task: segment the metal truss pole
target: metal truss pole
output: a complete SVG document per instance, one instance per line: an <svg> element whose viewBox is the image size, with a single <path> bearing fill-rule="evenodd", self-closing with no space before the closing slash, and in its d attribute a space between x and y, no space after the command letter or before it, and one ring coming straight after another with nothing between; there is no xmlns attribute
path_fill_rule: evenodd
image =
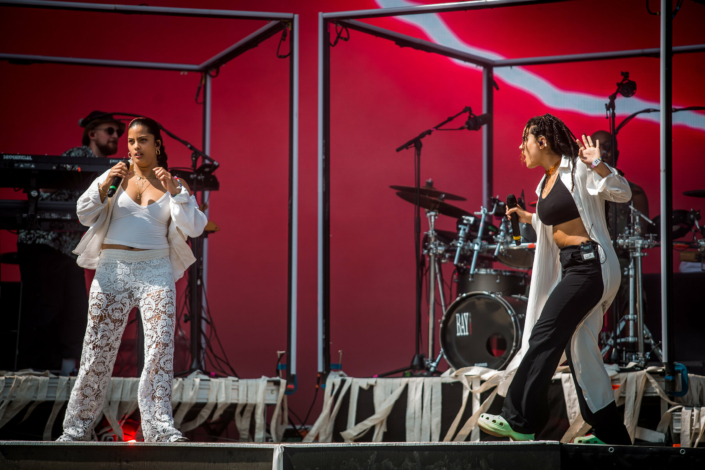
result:
<svg viewBox="0 0 705 470"><path fill-rule="evenodd" d="M318 108L318 152L319 162L318 189L319 193L318 204L318 226L319 230L318 239L318 369L321 374L327 374L330 370L330 57L329 24L320 13L319 18L319 85Z"/></svg>
<svg viewBox="0 0 705 470"><path fill-rule="evenodd" d="M661 283L662 299L661 312L662 326L663 360L666 371L666 391L675 391L675 384L674 357L675 347L672 336L673 314L673 265L672 198L672 44L672 0L661 0L660 86L660 187L661 197L660 202L661 224L660 230L661 236Z"/></svg>
<svg viewBox="0 0 705 470"><path fill-rule="evenodd" d="M488 123L482 127L483 149L482 158L483 164L482 169L483 179L483 183L482 203L487 207L491 207L490 203L490 199L493 195L493 127L494 88L493 67L483 67L483 113L489 113L492 117Z"/></svg>
<svg viewBox="0 0 705 470"><path fill-rule="evenodd" d="M288 271L287 304L288 329L287 334L287 393L292 393L296 390L297 328L297 308L298 222L298 132L299 98L298 94L299 84L299 16L295 14L291 31L291 49L289 61L290 66L289 95L290 100L289 113L289 206L288 241Z"/></svg>

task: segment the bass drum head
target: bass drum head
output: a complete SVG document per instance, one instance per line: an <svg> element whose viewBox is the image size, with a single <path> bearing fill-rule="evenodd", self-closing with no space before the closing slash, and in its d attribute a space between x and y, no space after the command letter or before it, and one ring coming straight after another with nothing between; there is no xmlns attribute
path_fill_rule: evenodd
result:
<svg viewBox="0 0 705 470"><path fill-rule="evenodd" d="M500 370L508 364L521 345L521 338L526 308L526 297L514 296L505 298L501 295L487 292L473 292L462 295L452 303L443 316L440 332L440 340L446 362L456 370L466 367L478 366Z"/></svg>

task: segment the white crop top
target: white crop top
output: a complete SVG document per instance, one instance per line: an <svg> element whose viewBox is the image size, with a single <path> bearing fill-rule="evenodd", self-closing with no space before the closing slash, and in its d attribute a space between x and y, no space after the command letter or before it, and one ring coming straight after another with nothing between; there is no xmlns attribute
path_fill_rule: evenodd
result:
<svg viewBox="0 0 705 470"><path fill-rule="evenodd" d="M139 205L123 190L120 194L113 208L109 228L104 240L103 244L115 244L144 249L158 249L169 248L167 236L169 224L171 216L169 196L167 192L157 201L144 207Z"/></svg>

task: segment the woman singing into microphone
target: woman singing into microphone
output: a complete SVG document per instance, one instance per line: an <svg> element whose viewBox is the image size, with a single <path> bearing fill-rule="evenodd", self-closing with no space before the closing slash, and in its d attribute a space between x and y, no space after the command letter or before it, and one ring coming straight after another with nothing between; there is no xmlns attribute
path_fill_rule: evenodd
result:
<svg viewBox="0 0 705 470"><path fill-rule="evenodd" d="M604 215L605 201L626 202L632 197L628 182L600 159L599 143L584 135L580 143L560 119L548 114L530 119L523 132L521 148L522 161L530 168L542 167L546 174L537 188L538 202L535 215L518 208L509 209L506 215L516 214L521 222L532 224L538 236L522 348L510 364L498 391L506 395L501 415L481 414L479 421L480 428L492 435L522 441L534 439L539 403L545 399L546 389L560 361L564 351L574 379L582 417L593 427L593 436L574 439L579 443L631 445L631 439L617 411L610 379L604 367L597 341L605 312L617 293L621 279L618 260L610 240Z"/></svg>
<svg viewBox="0 0 705 470"><path fill-rule="evenodd" d="M175 282L195 260L186 242L187 237L198 237L203 231L207 221L185 182L172 177L168 171L166 153L158 122L141 116L128 125L128 146L132 162L130 170L121 162L95 180L77 202L77 211L80 222L90 228L73 253L79 254L77 262L82 267L97 270L89 294L88 322L77 380L71 394L63 424L64 431L59 441L91 440L96 419L101 412L120 342L130 310L137 306L142 316L145 338L145 363L139 384L138 399L143 434L146 442L177 442L186 440L174 426L171 406L175 323ZM114 178L123 178L113 198L106 197Z"/></svg>

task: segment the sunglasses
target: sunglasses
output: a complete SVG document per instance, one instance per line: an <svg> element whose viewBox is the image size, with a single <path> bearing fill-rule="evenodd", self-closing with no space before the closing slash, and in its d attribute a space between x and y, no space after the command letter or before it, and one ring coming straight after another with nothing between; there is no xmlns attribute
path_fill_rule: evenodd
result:
<svg viewBox="0 0 705 470"><path fill-rule="evenodd" d="M103 131L105 132L110 136L111 136L116 133L118 134L118 138L119 137L121 136L121 132L117 129L113 127L106 127L108 128L96 129L97 130Z"/></svg>

